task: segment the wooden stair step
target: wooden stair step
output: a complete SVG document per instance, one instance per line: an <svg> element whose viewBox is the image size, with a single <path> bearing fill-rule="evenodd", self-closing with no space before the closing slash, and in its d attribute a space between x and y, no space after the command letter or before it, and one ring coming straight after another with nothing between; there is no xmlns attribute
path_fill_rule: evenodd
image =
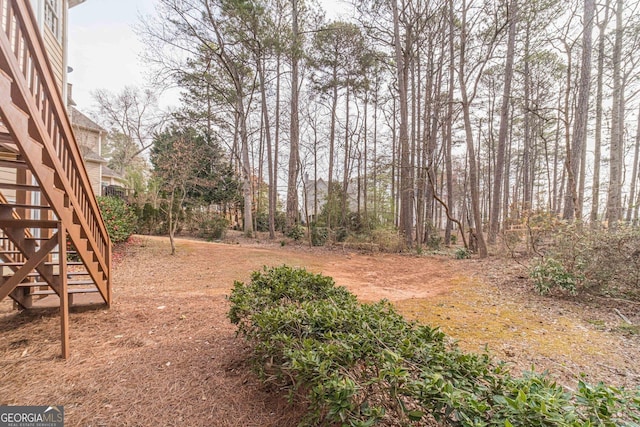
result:
<svg viewBox="0 0 640 427"><path fill-rule="evenodd" d="M51 210L52 208L51 206L45 205L22 204L19 203L0 203L0 208L13 208L17 209L38 210Z"/></svg>
<svg viewBox="0 0 640 427"><path fill-rule="evenodd" d="M25 282L21 283L16 287L27 288L43 286L50 286L47 282L38 281L36 282ZM67 284L70 286L87 285L94 285L93 280L68 280Z"/></svg>
<svg viewBox="0 0 640 427"><path fill-rule="evenodd" d="M69 288L67 292L68 294L91 293L95 293L99 292L98 287L93 287L95 288ZM52 290L48 289L50 290L41 290L35 291L29 294L29 295L33 296L52 295L56 294L56 292Z"/></svg>
<svg viewBox="0 0 640 427"><path fill-rule="evenodd" d="M85 271L67 271L67 276L68 278L72 277L83 276L89 276L89 273ZM27 276L29 278L36 278L41 276L41 274L36 271L32 271L34 272L30 272ZM2 277L4 280L8 280L11 276L12 275L6 275ZM53 276L55 277L59 276L57 274Z"/></svg>
<svg viewBox="0 0 640 427"><path fill-rule="evenodd" d="M24 265L24 263L18 262L0 262L0 267L19 267L23 265ZM79 265L84 265L82 262L78 261L68 261L67 264L69 266L74 265L81 266ZM60 264L57 262L45 262L40 264L40 265L44 264L45 265L56 266Z"/></svg>
<svg viewBox="0 0 640 427"><path fill-rule="evenodd" d="M55 220L31 219L2 219L0 222L0 228L46 228L51 229L58 228L59 221Z"/></svg>
<svg viewBox="0 0 640 427"><path fill-rule="evenodd" d="M29 166L22 160L18 160L0 159L0 167L8 168L23 169L29 169Z"/></svg>
<svg viewBox="0 0 640 427"><path fill-rule="evenodd" d="M4 182L0 182L0 189L12 190L33 191L39 191L41 190L40 186L35 185L23 184L10 183Z"/></svg>

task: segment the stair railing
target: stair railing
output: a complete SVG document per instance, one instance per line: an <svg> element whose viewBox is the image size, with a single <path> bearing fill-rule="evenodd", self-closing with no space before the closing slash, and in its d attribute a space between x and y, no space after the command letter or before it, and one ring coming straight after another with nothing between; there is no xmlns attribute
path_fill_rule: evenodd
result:
<svg viewBox="0 0 640 427"><path fill-rule="evenodd" d="M30 116L28 132L13 124L9 117L1 117L16 139L22 154L40 185L42 191L58 218L66 224L69 235L80 256L107 303L111 300L110 278L111 244L84 164L64 106L60 89L55 81L53 72L45 52L44 43L37 26L34 14L28 0L0 0L0 70L8 70L7 75L12 79L11 98L14 105ZM54 170L53 177L47 175L41 166L42 164ZM54 194L56 189L64 192L64 197ZM80 226L74 229L73 224Z"/></svg>

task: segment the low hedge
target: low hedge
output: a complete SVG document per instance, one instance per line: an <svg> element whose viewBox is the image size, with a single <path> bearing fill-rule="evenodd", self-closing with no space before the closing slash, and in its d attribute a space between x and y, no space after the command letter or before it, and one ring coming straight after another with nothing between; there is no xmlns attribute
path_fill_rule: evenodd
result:
<svg viewBox="0 0 640 427"><path fill-rule="evenodd" d="M345 288L335 286L331 278L284 266L252 273L250 284L236 282L229 298L231 305L229 317L240 333L253 345L256 369L263 381L273 383L289 391L291 399L303 399L308 405L308 412L300 425L332 425L355 426L388 425L430 425L434 422L449 426L637 426L640 421L640 389L631 391L602 384L590 385L580 381L575 393L568 392L543 373L527 372L521 377L513 377L503 362L493 360L489 355L463 352L438 329L405 320L388 301L363 305Z"/></svg>

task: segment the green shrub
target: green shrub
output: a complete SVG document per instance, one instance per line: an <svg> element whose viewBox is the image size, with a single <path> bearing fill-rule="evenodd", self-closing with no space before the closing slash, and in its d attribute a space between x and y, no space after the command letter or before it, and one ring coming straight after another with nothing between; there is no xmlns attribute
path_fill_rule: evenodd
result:
<svg viewBox="0 0 640 427"><path fill-rule="evenodd" d="M626 298L640 299L640 228L621 224L614 230L590 229L574 224L559 224L555 229L550 238L540 239L536 252L541 258L554 260L546 267L538 258L531 270L542 270L535 273L542 278L533 280L544 280L546 276L558 278L542 284L541 288L564 287L571 292L572 280L575 288L572 292L583 290L607 294L622 295Z"/></svg>
<svg viewBox="0 0 640 427"><path fill-rule="evenodd" d="M269 232L269 214L265 212L258 212L255 217L256 225L256 230L259 232ZM284 212L276 211L276 213L274 221L275 231L284 231L286 222L286 216Z"/></svg>
<svg viewBox="0 0 640 427"><path fill-rule="evenodd" d="M456 259L467 259L471 258L471 252L466 247L457 248L454 255Z"/></svg>
<svg viewBox="0 0 640 427"><path fill-rule="evenodd" d="M379 249L384 252L402 252L405 248L405 241L395 228L386 227L379 227L371 231L371 241L378 245Z"/></svg>
<svg viewBox="0 0 640 427"><path fill-rule="evenodd" d="M221 215L212 214L200 220L198 227L199 231L198 232L198 236L209 240L219 240L224 238L227 230L229 226L229 221Z"/></svg>
<svg viewBox="0 0 640 427"><path fill-rule="evenodd" d="M106 228L112 243L117 243L125 241L134 233L137 221L137 216L134 211L126 202L119 198L110 196L98 197L97 200Z"/></svg>
<svg viewBox="0 0 640 427"><path fill-rule="evenodd" d="M297 224L290 228L286 234L286 236L296 241L300 240L304 237L305 233L304 227L298 224Z"/></svg>
<svg viewBox="0 0 640 427"><path fill-rule="evenodd" d="M325 227L320 227L313 225L310 230L311 234L311 244L314 246L322 246L326 244L328 237L328 229Z"/></svg>
<svg viewBox="0 0 640 427"><path fill-rule="evenodd" d="M236 282L229 298L231 305L229 317L244 337L253 344L257 372L263 380L289 391L290 399L301 398L308 404L308 412L301 425L369 426L380 423L388 425L432 425L433 421L445 426L596 426L635 425L640 419L640 390L629 391L600 384L594 387L580 382L577 393L569 393L547 376L530 371L521 378L513 378L503 363L492 360L487 354L464 353L439 330L406 320L386 301L373 304L362 304L346 289L335 286L331 278L284 266L253 273L250 284Z"/></svg>
<svg viewBox="0 0 640 427"><path fill-rule="evenodd" d="M536 263L530 272L530 276L533 280L536 290L541 294L547 294L552 290L558 288L567 291L573 295L576 293L578 278L564 267L562 263L553 258L547 258Z"/></svg>
<svg viewBox="0 0 640 427"><path fill-rule="evenodd" d="M443 242L443 238L440 236L436 234L431 234L428 239L426 243L427 247L432 250L439 250L441 247Z"/></svg>

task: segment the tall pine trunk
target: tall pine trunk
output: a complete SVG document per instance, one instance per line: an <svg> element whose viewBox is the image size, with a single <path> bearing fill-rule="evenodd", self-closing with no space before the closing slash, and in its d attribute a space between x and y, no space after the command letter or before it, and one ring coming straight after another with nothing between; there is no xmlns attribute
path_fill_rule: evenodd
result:
<svg viewBox="0 0 640 427"><path fill-rule="evenodd" d="M588 115L591 71L592 30L595 11L595 0L584 0L583 37L580 74L578 89L578 99L573 126L573 134L570 152L567 155L568 190L566 194L564 218L582 221L582 196L579 192L578 180L582 173L580 167L586 147L586 139Z"/></svg>
<svg viewBox="0 0 640 427"><path fill-rule="evenodd" d="M297 185L299 170L299 69L300 45L298 25L298 0L291 0L292 4L292 35L293 39L291 55L291 106L290 129L290 147L288 177L287 206L287 211L286 216L288 229L292 228L296 225L298 217L298 196Z"/></svg>
<svg viewBox="0 0 640 427"><path fill-rule="evenodd" d="M476 239L479 256L483 258L488 255L482 227L483 227L480 206L479 184L478 171L471 120L470 102L467 91L466 76L466 45L467 39L466 16L467 12L466 7L466 1L463 1L463 14L461 28L460 42L459 65L458 71L459 75L460 91L462 99L462 108L467 149L467 160L469 168L469 190L471 198L471 209L474 226L474 235Z"/></svg>
<svg viewBox="0 0 640 427"><path fill-rule="evenodd" d="M411 247L413 243L413 235L412 231L413 223L413 210L412 201L413 199L411 181L411 169L409 147L408 122L407 66L402 50L400 36L400 21L398 9L397 0L391 0L393 15L395 56L396 61L399 97L400 120L399 139L400 163L400 186L399 190L400 202L400 222L399 227L404 237L407 246Z"/></svg>
<svg viewBox="0 0 640 427"><path fill-rule="evenodd" d="M595 135L594 140L594 159L593 172L592 195L592 203L590 215L591 226L595 226L598 219L600 192L600 178L601 158L602 136L603 106L603 90L604 68L605 46L606 39L605 34L606 29L609 19L609 12L610 0L606 0L604 7L605 14L604 18L598 25L599 29L597 75L596 100Z"/></svg>
<svg viewBox="0 0 640 427"><path fill-rule="evenodd" d="M611 123L610 166L610 173L607 206L607 213L606 217L611 228L615 229L619 220L621 219L621 192L622 182L621 182L623 162L622 126L623 120L623 111L621 111L622 89L622 79L620 66L623 34L622 22L623 0L617 0L616 13L616 21L615 38L612 61L613 61L613 85Z"/></svg>
<svg viewBox="0 0 640 427"><path fill-rule="evenodd" d="M507 53L505 67L505 77L500 114L500 120L493 186L493 198L491 206L490 223L488 240L489 244L495 244L497 235L500 229L501 189L504 179L504 167L509 120L510 116L509 111L515 52L515 43L518 14L517 9L518 7L517 0L512 0L509 9L509 26L507 48Z"/></svg>

